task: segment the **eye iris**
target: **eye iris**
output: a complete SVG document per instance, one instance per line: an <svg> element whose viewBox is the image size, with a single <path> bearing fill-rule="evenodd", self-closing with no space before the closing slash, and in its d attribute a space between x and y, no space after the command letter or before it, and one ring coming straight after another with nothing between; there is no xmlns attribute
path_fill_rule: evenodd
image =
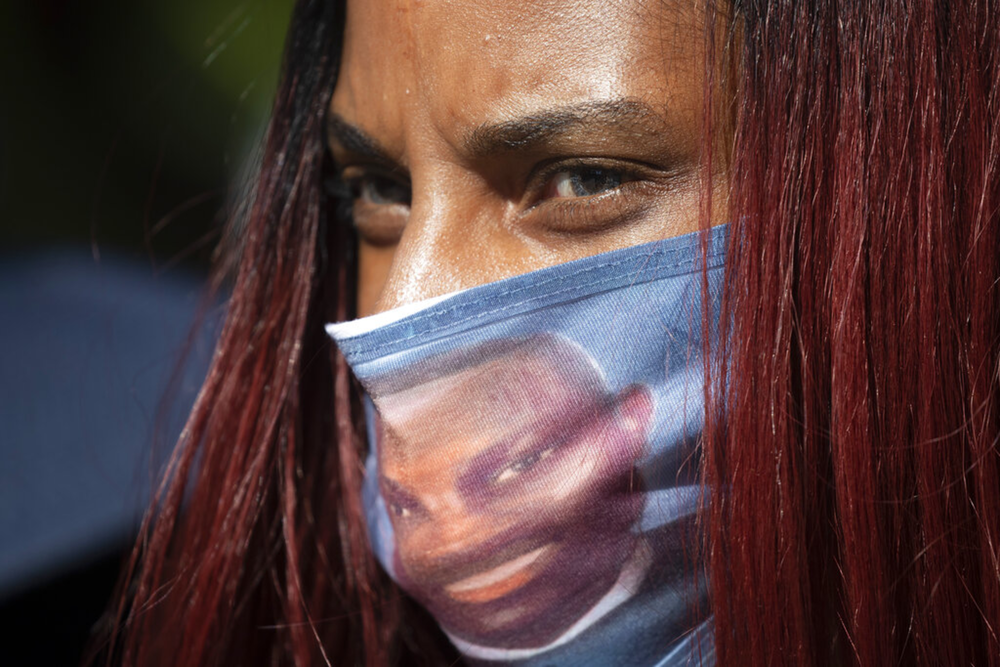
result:
<svg viewBox="0 0 1000 667"><path fill-rule="evenodd" d="M541 453L534 453L519 460L511 465L512 470L517 473L523 472L529 469L541 459Z"/></svg>
<svg viewBox="0 0 1000 667"><path fill-rule="evenodd" d="M586 196L582 193L595 194L616 188L620 186L622 182L622 176L621 172L613 171L602 169L593 169L584 171L578 174L576 178L576 191L581 193L581 196Z"/></svg>
<svg viewBox="0 0 1000 667"><path fill-rule="evenodd" d="M358 197L371 203L380 205L391 204L409 204L410 198L409 188L402 184L387 178L369 177L362 181L359 188Z"/></svg>
<svg viewBox="0 0 1000 667"><path fill-rule="evenodd" d="M556 177L556 193L562 197L584 197L593 196L620 187L622 183L622 172L613 170L598 168L586 168L562 172Z"/></svg>
<svg viewBox="0 0 1000 667"><path fill-rule="evenodd" d="M503 483L518 476L534 467L538 463L550 455L555 447L549 447L549 448L529 454L513 462L503 469L495 478L493 482L498 484Z"/></svg>

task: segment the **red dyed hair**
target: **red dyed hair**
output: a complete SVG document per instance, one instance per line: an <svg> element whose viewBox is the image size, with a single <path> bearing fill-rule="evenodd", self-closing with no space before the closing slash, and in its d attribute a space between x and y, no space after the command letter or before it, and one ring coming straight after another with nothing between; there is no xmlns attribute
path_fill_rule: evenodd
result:
<svg viewBox="0 0 1000 667"><path fill-rule="evenodd" d="M715 414L705 468L709 482L722 491L710 507L711 569L721 664L999 665L1000 661L1000 455L1000 284L1000 6L995 2L907 2L778 2L743 14L743 42L731 206L737 218L732 231L724 319L733 326L724 352L724 414Z"/></svg>
<svg viewBox="0 0 1000 667"><path fill-rule="evenodd" d="M702 469L713 494L703 514L719 662L726 665L1000 665L1000 114L1000 5L995 1L872 0L865 2L737 0L717 22L731 31L734 138L729 166L731 223L721 347L712 358ZM129 565L105 650L110 661L127 665L446 664L456 657L437 628L380 573L367 546L359 492L362 472L358 408L348 368L327 340L321 323L352 316L354 287L353 239L323 187L329 168L323 125L339 66L343 2L300 0L293 19L282 80L249 213L243 221L240 267L215 359ZM715 63L709 62L706 99L713 99Z"/></svg>

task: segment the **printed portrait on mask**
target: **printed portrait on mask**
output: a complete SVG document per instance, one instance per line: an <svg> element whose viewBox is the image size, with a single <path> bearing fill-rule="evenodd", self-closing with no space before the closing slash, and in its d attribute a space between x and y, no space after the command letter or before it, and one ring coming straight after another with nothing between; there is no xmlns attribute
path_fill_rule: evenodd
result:
<svg viewBox="0 0 1000 667"><path fill-rule="evenodd" d="M652 404L648 389L638 384L610 394L595 362L576 344L555 335L536 335L520 340L491 342L427 361L434 375L411 378L409 385L379 396L379 485L392 523L395 545L394 568L402 586L431 610L449 634L479 645L515 648L543 646L559 638L608 595L628 567L641 559L640 538L633 528L643 509L642 482L635 465L646 451Z"/></svg>
<svg viewBox="0 0 1000 667"><path fill-rule="evenodd" d="M703 349L716 333L702 324L705 307L716 308L719 300L704 301L702 263L708 261L709 295L716 294L724 274L725 230L714 230L707 256L699 234L618 250L451 293L327 328L363 389L368 448L361 494L370 545L387 574L433 616L467 663L535 667L603 667L607 665L682 665L694 653L710 655L712 624L697 524L698 510L710 495L698 474L706 382Z"/></svg>

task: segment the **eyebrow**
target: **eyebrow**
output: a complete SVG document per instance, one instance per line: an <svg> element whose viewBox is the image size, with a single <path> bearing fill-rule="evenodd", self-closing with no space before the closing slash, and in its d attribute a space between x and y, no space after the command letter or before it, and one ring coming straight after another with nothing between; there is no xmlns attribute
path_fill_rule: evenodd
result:
<svg viewBox="0 0 1000 667"><path fill-rule="evenodd" d="M476 159L509 152L531 150L577 129L584 128L589 132L596 132L616 130L651 132L663 131L667 126L666 119L650 105L633 99L622 98L612 100L590 101L553 108L509 120L483 124L470 131L463 137L462 148L469 157ZM335 113L330 113L327 122L327 132L329 140L336 143L346 151L356 155L393 164L398 163L379 142Z"/></svg>
<svg viewBox="0 0 1000 667"><path fill-rule="evenodd" d="M622 98L613 100L585 102L546 110L511 120L482 125L469 132L463 142L466 150L472 158L481 158L500 153L529 150L542 145L574 130L584 128L589 132L617 130L652 132L665 130L667 126L666 119L650 105L633 99Z"/></svg>
<svg viewBox="0 0 1000 667"><path fill-rule="evenodd" d="M387 150L373 138L357 127L349 123L336 113L330 113L327 122L327 133L329 141L338 143L345 151L359 156L390 163L396 162Z"/></svg>

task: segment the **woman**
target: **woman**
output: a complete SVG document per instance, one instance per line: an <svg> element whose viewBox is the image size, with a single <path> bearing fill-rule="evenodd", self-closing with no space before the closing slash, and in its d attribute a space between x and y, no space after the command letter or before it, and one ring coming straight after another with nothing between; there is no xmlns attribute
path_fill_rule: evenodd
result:
<svg viewBox="0 0 1000 667"><path fill-rule="evenodd" d="M125 664L452 664L457 661L537 664L1000 665L1000 378L1000 91L1000 8L991 2L623 3L370 2L302 0L292 23L285 68L251 209L241 229L240 268L215 361L134 557L113 643Z"/></svg>

